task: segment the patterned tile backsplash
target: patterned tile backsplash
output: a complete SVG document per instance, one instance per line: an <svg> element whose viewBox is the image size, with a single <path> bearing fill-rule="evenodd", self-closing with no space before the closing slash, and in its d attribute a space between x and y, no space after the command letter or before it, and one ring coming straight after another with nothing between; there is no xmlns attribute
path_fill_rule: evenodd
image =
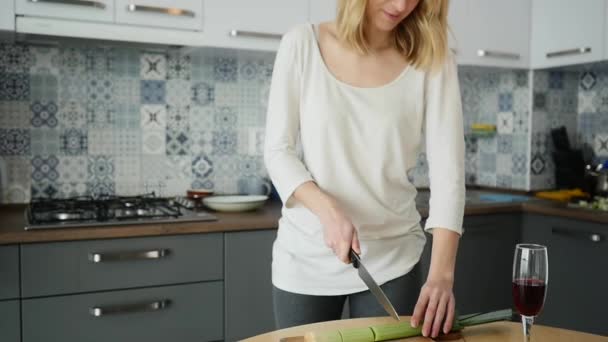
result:
<svg viewBox="0 0 608 342"><path fill-rule="evenodd" d="M150 50L100 45L62 46L55 48L9 44L0 46L0 188L3 202L25 202L34 197L63 197L90 194L134 194L153 191L161 195L183 194L187 188L213 188L219 193L242 193L251 188L251 177L266 177L262 154L265 114L274 58L274 53L212 49L205 49L186 54L174 49ZM599 156L608 156L608 72L591 67L582 71L526 71L463 66L459 68L466 137L466 181L471 184L527 190L551 187L554 183L549 129L566 124L574 142L591 144ZM417 186L428 186L427 166L423 150L416 168L408 175ZM475 122L495 124L498 132L488 138L471 134L470 125Z"/></svg>

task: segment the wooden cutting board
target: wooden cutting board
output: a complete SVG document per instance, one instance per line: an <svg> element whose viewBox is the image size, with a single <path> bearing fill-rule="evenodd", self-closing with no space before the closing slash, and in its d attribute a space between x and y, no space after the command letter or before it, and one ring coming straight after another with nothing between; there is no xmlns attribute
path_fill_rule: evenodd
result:
<svg viewBox="0 0 608 342"><path fill-rule="evenodd" d="M343 328L366 327L395 321L389 317L374 317L323 322L295 327L276 331L256 336L242 341L249 342L302 342L304 334L308 332L334 331ZM522 328L521 323L509 322L497 322L465 328L460 336L456 336L450 341L465 342L523 342ZM537 325L532 328L532 341L569 342L608 342L608 337L600 336L568 330ZM422 337L414 337L395 341L418 342L425 342L434 341L433 339ZM401 318L409 321L409 316Z"/></svg>

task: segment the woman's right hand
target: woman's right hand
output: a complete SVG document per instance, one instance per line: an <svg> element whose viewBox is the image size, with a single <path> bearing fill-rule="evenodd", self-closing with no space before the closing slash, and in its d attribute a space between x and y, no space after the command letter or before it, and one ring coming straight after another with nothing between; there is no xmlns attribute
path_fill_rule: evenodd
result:
<svg viewBox="0 0 608 342"><path fill-rule="evenodd" d="M342 262L347 264L351 262L350 255L350 249L352 248L357 254L361 254L357 232L351 221L340 207L333 200L330 204L319 217L324 229L324 239L326 244Z"/></svg>

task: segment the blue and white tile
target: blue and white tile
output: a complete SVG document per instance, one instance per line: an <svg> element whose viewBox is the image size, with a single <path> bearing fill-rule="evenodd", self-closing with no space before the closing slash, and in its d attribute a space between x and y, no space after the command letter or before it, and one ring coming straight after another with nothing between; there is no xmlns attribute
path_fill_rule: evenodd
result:
<svg viewBox="0 0 608 342"><path fill-rule="evenodd" d="M5 129L9 129L13 128L22 129L29 128L31 124L31 112L29 108L29 103L24 101L0 101L0 127Z"/></svg>
<svg viewBox="0 0 608 342"><path fill-rule="evenodd" d="M598 98L599 105L598 112L604 113L608 113L608 86L603 88L602 87L599 91Z"/></svg>
<svg viewBox="0 0 608 342"><path fill-rule="evenodd" d="M125 184L136 184L142 179L141 174L141 158L138 154L137 156L114 156L114 163L115 171L114 178L116 185L120 184L122 186L117 188L117 191L122 189Z"/></svg>
<svg viewBox="0 0 608 342"><path fill-rule="evenodd" d="M166 81L166 103L170 105L177 106L189 106L192 101L192 94L187 89L191 89L192 85L190 81L179 79L175 79Z"/></svg>
<svg viewBox="0 0 608 342"><path fill-rule="evenodd" d="M525 190L530 190L528 186L528 178L525 176L511 176L511 183L512 183L511 187L512 189Z"/></svg>
<svg viewBox="0 0 608 342"><path fill-rule="evenodd" d="M59 78L59 83L58 96L60 102L65 102L72 101L78 103L85 103L87 98L87 81L85 77L73 76L69 76L61 75Z"/></svg>
<svg viewBox="0 0 608 342"><path fill-rule="evenodd" d="M15 101L30 100L30 82L29 75L25 74L16 74L6 73L0 72L0 101L3 101L7 100L11 101Z"/></svg>
<svg viewBox="0 0 608 342"><path fill-rule="evenodd" d="M162 54L141 53L141 59L140 63L141 67L140 76L142 80L165 80L167 76L167 60L166 55Z"/></svg>
<svg viewBox="0 0 608 342"><path fill-rule="evenodd" d="M59 128L70 129L84 129L87 124L87 117L85 108L82 103L76 101L70 100L59 103L59 107L57 116L59 124Z"/></svg>
<svg viewBox="0 0 608 342"><path fill-rule="evenodd" d="M114 181L115 173L115 166L113 157L106 155L98 155L96 156L89 156L87 168L88 172L88 183L96 184L97 183L109 183Z"/></svg>
<svg viewBox="0 0 608 342"><path fill-rule="evenodd" d="M213 140L213 134L211 130L194 130L190 132L191 144L191 155L195 156L204 155L211 155L213 151L212 138Z"/></svg>
<svg viewBox="0 0 608 342"><path fill-rule="evenodd" d="M28 73L31 66L35 63L29 46L10 44L0 44L0 72L9 73Z"/></svg>
<svg viewBox="0 0 608 342"><path fill-rule="evenodd" d="M87 194L94 197L112 196L115 195L115 183L110 181L108 182L90 182L86 183L87 189Z"/></svg>
<svg viewBox="0 0 608 342"><path fill-rule="evenodd" d="M114 104L114 109L115 113L114 120L114 126L123 128L132 129L140 129L140 115L141 105L137 102L126 102L124 103L118 103Z"/></svg>
<svg viewBox="0 0 608 342"><path fill-rule="evenodd" d="M62 198L71 198L85 196L87 195L87 185L85 182L75 183L76 182L70 183L64 183L58 182L60 183L56 183L58 191L57 197Z"/></svg>
<svg viewBox="0 0 608 342"><path fill-rule="evenodd" d="M215 101L215 85L211 83L202 81L204 82L197 82L192 84L191 91L191 98L193 105L204 106L212 105Z"/></svg>
<svg viewBox="0 0 608 342"><path fill-rule="evenodd" d="M497 116L497 130L499 134L512 134L514 130L514 126L513 122L514 116L512 112L500 112Z"/></svg>
<svg viewBox="0 0 608 342"><path fill-rule="evenodd" d="M89 75L87 81L86 86L87 98L87 102L98 104L104 104L111 103L116 101L116 97L117 91L116 87L115 80L108 77L98 76Z"/></svg>
<svg viewBox="0 0 608 342"><path fill-rule="evenodd" d="M263 108L267 108L268 106L268 100L270 92L270 82L267 82L262 85L260 89L260 104Z"/></svg>
<svg viewBox="0 0 608 342"><path fill-rule="evenodd" d="M551 89L556 89L560 90L564 88L564 80L565 76L563 71L549 71L548 74L548 88Z"/></svg>
<svg viewBox="0 0 608 342"><path fill-rule="evenodd" d="M527 111L517 111L513 113L513 133L516 134L527 134L529 130L530 121L529 123L530 118L529 111L525 110Z"/></svg>
<svg viewBox="0 0 608 342"><path fill-rule="evenodd" d="M592 71L586 71L581 74L580 79L580 84L579 82L580 89L584 92L592 90L596 86L597 82L597 78L596 74Z"/></svg>
<svg viewBox="0 0 608 342"><path fill-rule="evenodd" d="M86 155L88 152L88 132L84 130L73 129L62 130L60 136L60 151L62 155L77 156L82 155Z"/></svg>
<svg viewBox="0 0 608 342"><path fill-rule="evenodd" d="M235 108L226 106L224 107L216 107L214 118L214 129L234 129L238 126L239 117L237 112Z"/></svg>
<svg viewBox="0 0 608 342"><path fill-rule="evenodd" d="M140 88L141 94L141 104L164 104L166 95L166 81L162 80L142 80Z"/></svg>
<svg viewBox="0 0 608 342"><path fill-rule="evenodd" d="M0 128L0 155L7 156L24 156L30 154L30 145L31 141L30 136L30 129L6 129Z"/></svg>
<svg viewBox="0 0 608 342"><path fill-rule="evenodd" d="M238 174L242 176L262 176L267 173L264 167L263 157L259 156L243 155L238 155Z"/></svg>
<svg viewBox="0 0 608 342"><path fill-rule="evenodd" d="M150 181L153 185L153 183L166 180L166 171L164 168L168 161L167 156L163 155L143 155L141 158L141 176L144 181Z"/></svg>
<svg viewBox="0 0 608 342"><path fill-rule="evenodd" d="M114 139L114 147L113 154L117 156L129 156L133 157L141 155L142 150L142 134L141 130L137 129L115 129L113 133Z"/></svg>
<svg viewBox="0 0 608 342"><path fill-rule="evenodd" d="M547 166L548 168L547 156L540 153L534 153L532 156L530 165L531 169L531 171L530 169L532 175L537 176L547 174Z"/></svg>
<svg viewBox="0 0 608 342"><path fill-rule="evenodd" d="M191 56L178 53L170 52L167 57L167 79L170 80L180 79L185 80L190 80L192 69Z"/></svg>
<svg viewBox="0 0 608 342"><path fill-rule="evenodd" d="M237 83L224 83L218 82L215 86L215 103L216 107L235 106L239 104L240 96L239 90L241 87L241 85Z"/></svg>
<svg viewBox="0 0 608 342"><path fill-rule="evenodd" d="M113 64L115 59L114 54L114 48L109 46L87 46L81 50L84 58L84 64L85 72L89 74L100 75L107 75L111 73L113 69Z"/></svg>
<svg viewBox="0 0 608 342"><path fill-rule="evenodd" d="M509 154L499 154L497 155L496 156L496 173L498 174L507 175L511 175L512 171L512 156Z"/></svg>
<svg viewBox="0 0 608 342"><path fill-rule="evenodd" d="M114 92L113 97L113 101L119 103L139 103L141 97L140 90L140 80L132 78L128 78L120 77L113 80L114 85L113 86Z"/></svg>
<svg viewBox="0 0 608 342"><path fill-rule="evenodd" d="M38 183L44 181L53 182L57 182L59 175L57 170L59 162L59 160L56 155L45 156L41 156L37 155L32 157L31 163L32 167L32 180Z"/></svg>
<svg viewBox="0 0 608 342"><path fill-rule="evenodd" d="M56 75L46 74L34 74L30 76L30 98L33 100L48 100L57 101L58 97L58 87L59 83Z"/></svg>
<svg viewBox="0 0 608 342"><path fill-rule="evenodd" d="M30 105L31 113L32 111L31 119L31 123L33 127L48 127L53 128L58 126L58 121L57 116L58 108L57 104L53 101L35 101Z"/></svg>
<svg viewBox="0 0 608 342"><path fill-rule="evenodd" d="M68 46L59 48L59 68L60 74L64 75L73 76L77 76L81 75L85 73L85 57L81 49L77 48L73 46Z"/></svg>
<svg viewBox="0 0 608 342"><path fill-rule="evenodd" d="M232 155L237 152L238 140L238 135L236 131L228 129L219 130L213 131L212 136L213 155Z"/></svg>
<svg viewBox="0 0 608 342"><path fill-rule="evenodd" d="M498 135L497 138L497 153L500 154L507 154L509 155L513 153L513 136L511 135Z"/></svg>
<svg viewBox="0 0 608 342"><path fill-rule="evenodd" d="M30 129L30 149L32 155L56 155L60 154L61 148L60 130L44 128L38 129Z"/></svg>
<svg viewBox="0 0 608 342"><path fill-rule="evenodd" d="M504 112L509 112L513 110L514 99L513 98L513 93L509 91L507 92L502 92L498 94L498 107L499 111Z"/></svg>
<svg viewBox="0 0 608 342"><path fill-rule="evenodd" d="M114 57L112 72L115 76L124 77L135 79L140 78L140 72L141 64L140 58L141 54L134 48L121 48L115 50L113 55Z"/></svg>
<svg viewBox="0 0 608 342"><path fill-rule="evenodd" d="M196 179L207 179L213 175L214 168L214 164L211 159L207 156L203 155L199 155L192 159L192 176Z"/></svg>
<svg viewBox="0 0 608 342"><path fill-rule="evenodd" d="M496 185L496 174L494 173L482 173L484 172L480 173L477 180L477 184L480 185L484 186L495 187Z"/></svg>
<svg viewBox="0 0 608 342"><path fill-rule="evenodd" d="M111 103L103 103L87 102L85 105L85 109L87 120L88 127L103 128L110 128L115 126L117 113L116 112L115 104Z"/></svg>
<svg viewBox="0 0 608 342"><path fill-rule="evenodd" d="M480 152L489 153L497 153L497 139L493 137L488 137L490 138L482 138L478 139L478 147Z"/></svg>
<svg viewBox="0 0 608 342"><path fill-rule="evenodd" d="M216 111L215 107L211 106L203 107L197 106L193 106L190 110L190 125L191 131L196 132L196 131L213 130L215 127L215 117Z"/></svg>
<svg viewBox="0 0 608 342"><path fill-rule="evenodd" d="M165 174L165 179L185 179L189 181L193 176L193 170L192 168L193 160L191 156L167 156L166 161L166 165L164 166Z"/></svg>
<svg viewBox="0 0 608 342"><path fill-rule="evenodd" d="M167 110L165 105L142 105L140 110L141 122L141 126L143 130L164 130L167 126Z"/></svg>
<svg viewBox="0 0 608 342"><path fill-rule="evenodd" d="M216 57L213 62L214 62L214 80L220 82L236 82L238 74L238 62L236 57L224 56L226 57Z"/></svg>
<svg viewBox="0 0 608 342"><path fill-rule="evenodd" d="M101 155L110 155L114 154L115 148L115 139L114 130L109 128L92 128L88 130L88 154L92 156Z"/></svg>
<svg viewBox="0 0 608 342"><path fill-rule="evenodd" d="M138 181L125 183L123 182L118 182L118 181L114 183L115 187L115 194L118 196L136 196L141 195L145 193L143 185L143 181L137 180Z"/></svg>
<svg viewBox="0 0 608 342"><path fill-rule="evenodd" d="M165 131L164 129L147 129L142 131L142 153L145 155L164 155L166 152L166 148L165 144L166 140Z"/></svg>
<svg viewBox="0 0 608 342"><path fill-rule="evenodd" d="M166 181L166 186L165 190L161 196L169 197L180 196L184 196L191 187L191 179L175 178L171 178Z"/></svg>
<svg viewBox="0 0 608 342"><path fill-rule="evenodd" d="M59 188L57 183L45 180L40 182L32 181L31 186L31 199L50 198L58 198L60 193L59 192Z"/></svg>
<svg viewBox="0 0 608 342"><path fill-rule="evenodd" d="M238 134L238 153L253 156L262 156L264 147L265 128L249 127L247 128L239 129Z"/></svg>
<svg viewBox="0 0 608 342"><path fill-rule="evenodd" d="M512 155L512 166L511 173L514 175L522 175L527 173L527 158L526 154L517 153Z"/></svg>
<svg viewBox="0 0 608 342"><path fill-rule="evenodd" d="M481 152L479 155L479 171L483 173L496 173L496 155L494 154Z"/></svg>
<svg viewBox="0 0 608 342"><path fill-rule="evenodd" d="M170 156L189 155L191 148L191 141L190 134L188 130L181 130L167 129L165 132L166 141L165 139L166 156Z"/></svg>
<svg viewBox="0 0 608 342"><path fill-rule="evenodd" d="M23 203L28 201L30 197L31 179L31 164L30 157L10 157L0 157L0 169L2 170L3 178L3 188L1 193L0 191L0 202L5 203Z"/></svg>
<svg viewBox="0 0 608 342"><path fill-rule="evenodd" d="M507 175L498 174L497 176L496 174L496 186L500 188L512 188L512 176L507 174Z"/></svg>
<svg viewBox="0 0 608 342"><path fill-rule="evenodd" d="M549 72L545 70L534 70L533 73L533 87L535 91L544 92L548 91L549 87Z"/></svg>
<svg viewBox="0 0 608 342"><path fill-rule="evenodd" d="M57 169L59 174L59 178L57 180L58 183L62 183L69 184L73 183L84 184L88 179L88 156L58 156L59 162Z"/></svg>
<svg viewBox="0 0 608 342"><path fill-rule="evenodd" d="M188 131L190 124L190 106L186 105L167 105L167 129L173 130Z"/></svg>
<svg viewBox="0 0 608 342"><path fill-rule="evenodd" d="M605 129L606 134L596 134L594 138L594 151L597 157L603 158L608 157L608 128Z"/></svg>

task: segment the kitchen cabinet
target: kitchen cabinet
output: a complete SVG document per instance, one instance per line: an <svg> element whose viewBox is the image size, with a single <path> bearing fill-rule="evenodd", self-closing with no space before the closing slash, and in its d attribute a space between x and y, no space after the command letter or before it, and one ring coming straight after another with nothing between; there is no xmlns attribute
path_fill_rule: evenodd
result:
<svg viewBox="0 0 608 342"><path fill-rule="evenodd" d="M0 13L0 31L15 31L15 14L14 1L6 1L3 5L3 9Z"/></svg>
<svg viewBox="0 0 608 342"><path fill-rule="evenodd" d="M451 9L454 13L449 17L454 22L457 33L465 33L458 37L458 62L462 64L515 68L525 68L529 67L530 33L530 23L531 9L529 0L513 0L508 2L497 0L454 0Z"/></svg>
<svg viewBox="0 0 608 342"><path fill-rule="evenodd" d="M30 299L22 300L23 319L23 342L87 341L92 342L123 341L156 341L160 342L173 341L187 342L216 341L223 339L223 286L221 281L180 285L64 296ZM212 261L221 264L221 259Z"/></svg>
<svg viewBox="0 0 608 342"><path fill-rule="evenodd" d="M235 341L270 331L275 329L272 299L271 265L272 257L272 246L276 237L277 229L265 230L225 233L225 285L226 307L225 314L226 328L225 337L227 341Z"/></svg>
<svg viewBox="0 0 608 342"><path fill-rule="evenodd" d="M456 59L459 64L464 64L461 60L461 54L462 52L460 46L461 41L467 39L468 35L467 31L468 27L468 16L470 4L469 0L454 0L449 2L448 17L448 23L449 27L448 31L449 43L449 47L455 55Z"/></svg>
<svg viewBox="0 0 608 342"><path fill-rule="evenodd" d="M7 246L0 246L0 300L7 299L12 299L19 298L19 254L18 256L19 247L14 245Z"/></svg>
<svg viewBox="0 0 608 342"><path fill-rule="evenodd" d="M606 0L591 0L581 1L559 0L533 0L532 5L532 34L531 47L532 51L531 60L532 68L544 68L592 62L600 60L604 57L604 42L606 33L604 29L606 18Z"/></svg>
<svg viewBox="0 0 608 342"><path fill-rule="evenodd" d="M75 293L147 286L215 280L223 280L223 233L120 239L63 242L22 245L21 253L22 297L28 297Z"/></svg>
<svg viewBox="0 0 608 342"><path fill-rule="evenodd" d="M455 275L454 293L458 312L464 314L510 308L512 304L511 289L511 276L513 253L514 249L520 238L521 230L521 216L517 214L492 214L494 215L465 216L463 225L465 231L460 240L456 264ZM431 257L432 235L427 234L427 242L421 258L421 263L424 282L428 273Z"/></svg>
<svg viewBox="0 0 608 342"><path fill-rule="evenodd" d="M36 1L28 0L15 0L17 15L39 17L67 19L84 21L101 22L105 22L110 23L114 21L114 0L40 0Z"/></svg>
<svg viewBox="0 0 608 342"><path fill-rule="evenodd" d="M310 10L309 21L315 24L328 21L332 21L336 18L337 12L337 0L310 0Z"/></svg>
<svg viewBox="0 0 608 342"><path fill-rule="evenodd" d="M608 329L604 312L606 303L608 303L608 276L606 272L606 262L608 255L608 232L605 225L576 220L538 215L525 215L523 225L523 242L541 244L547 246L548 252L549 274L545 305L537 319L537 323L564 328L588 332L603 335L608 335Z"/></svg>
<svg viewBox="0 0 608 342"><path fill-rule="evenodd" d="M606 0L605 2L605 6L604 25L604 39L605 37L604 44L604 51L605 49L604 56L604 60L608 60L608 18L608 0Z"/></svg>
<svg viewBox="0 0 608 342"><path fill-rule="evenodd" d="M0 337L3 342L21 342L21 338L20 333L21 333L20 320L20 304L18 300L14 300L12 301L0 301Z"/></svg>
<svg viewBox="0 0 608 342"><path fill-rule="evenodd" d="M198 31L202 31L203 21L203 2L199 0L116 0L116 22L121 24L160 27L165 28Z"/></svg>
<svg viewBox="0 0 608 342"><path fill-rule="evenodd" d="M300 0L259 0L255 1L245 0L205 0L205 6L204 37L205 45L233 48L264 50L276 50L282 35L295 25L302 24L308 21L309 2Z"/></svg>

